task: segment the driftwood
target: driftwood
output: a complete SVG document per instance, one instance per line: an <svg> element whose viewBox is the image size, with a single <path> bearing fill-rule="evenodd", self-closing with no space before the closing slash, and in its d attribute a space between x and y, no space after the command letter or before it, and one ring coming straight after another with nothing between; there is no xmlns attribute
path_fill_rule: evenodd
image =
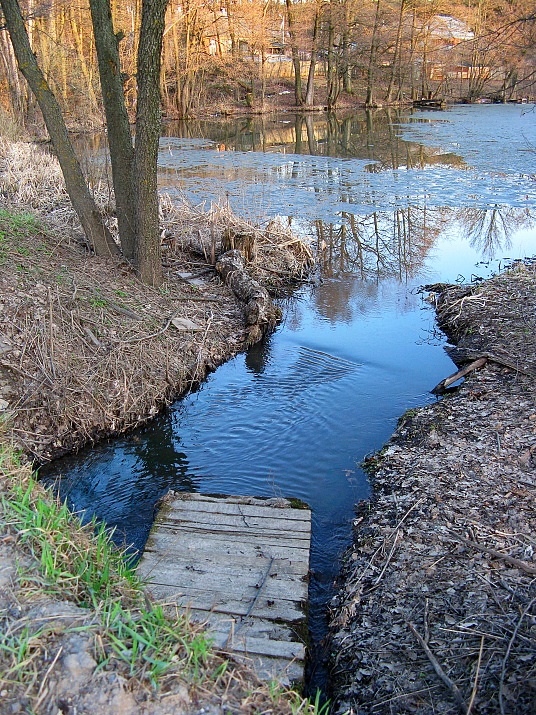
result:
<svg viewBox="0 0 536 715"><path fill-rule="evenodd" d="M503 561L529 574L534 575L536 574L536 566L519 559L482 545L472 540L467 539L458 534L451 532L453 537L462 543L473 548Z"/></svg>
<svg viewBox="0 0 536 715"><path fill-rule="evenodd" d="M474 370L484 366L487 361L487 357L481 357L460 370L446 378L436 385L431 391L434 394L439 395L444 393L448 387Z"/></svg>
<svg viewBox="0 0 536 715"><path fill-rule="evenodd" d="M458 365L471 360L473 361L479 358L487 358L488 361L510 369L521 374L531 377L536 377L536 370L521 365L516 361L507 356L501 355L496 352L485 351L481 350L476 351L457 346L447 348L446 350L450 358Z"/></svg>
<svg viewBox="0 0 536 715"><path fill-rule="evenodd" d="M245 262L240 250L231 250L220 256L216 264L216 270L225 282L233 291L239 300L245 304L245 317L248 333L248 342L251 344L261 339L265 333L273 329L281 318L281 311L273 303L267 290L249 275L245 268Z"/></svg>

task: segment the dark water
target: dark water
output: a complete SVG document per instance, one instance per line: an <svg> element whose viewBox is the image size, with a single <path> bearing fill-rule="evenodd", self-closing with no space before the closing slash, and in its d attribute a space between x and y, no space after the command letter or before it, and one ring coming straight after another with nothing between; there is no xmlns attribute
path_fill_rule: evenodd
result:
<svg viewBox="0 0 536 715"><path fill-rule="evenodd" d="M444 339L434 330L434 314L416 291L419 284L485 277L513 259L536 254L535 198L536 120L532 106L463 106L439 113L364 113L341 119L318 117L185 123L170 128L161 143L161 189L173 195L182 194L196 204L227 199L236 210L251 217L282 217L320 248L322 269L314 282L284 304L284 322L273 336L218 369L197 391L176 404L146 428L55 463L45 471L50 479L62 475L60 491L73 507L106 520L126 542L141 546L152 523L154 502L170 488L208 493L297 496L307 502L313 510L313 536L311 556L310 621L314 659L310 684L322 684L321 642L325 632L325 606L331 595L339 557L350 540L354 503L369 496L369 485L360 465L364 457L384 444L404 410L433 400L428 390L455 369L443 350Z"/></svg>

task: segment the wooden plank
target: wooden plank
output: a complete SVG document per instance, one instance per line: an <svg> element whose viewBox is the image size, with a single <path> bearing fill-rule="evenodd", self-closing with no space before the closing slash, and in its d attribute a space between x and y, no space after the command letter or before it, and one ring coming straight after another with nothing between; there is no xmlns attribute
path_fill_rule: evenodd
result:
<svg viewBox="0 0 536 715"><path fill-rule="evenodd" d="M263 516L268 510L272 509L286 515L286 518L310 522L310 509L293 508L288 500L275 498L269 498L265 499L245 497L213 497L187 492L175 492L172 497L166 497L163 503L163 508L170 504L176 509L180 509L182 504L194 509L215 511L215 507L223 513L239 513L241 509L245 515Z"/></svg>
<svg viewBox="0 0 536 715"><path fill-rule="evenodd" d="M180 569L192 566L194 570L213 570L213 562L219 553L225 560L221 569L248 570L254 568L258 568L269 561L268 557L257 552L252 549L250 553L236 554L225 552L218 552L216 549L206 550L202 552L189 550L164 551L151 549L145 552L144 565L144 571L146 575L150 575L151 570L156 568L161 563L164 567L168 562L176 565ZM300 560L297 552L292 559L286 558L275 558L273 570L278 573L306 576L308 572L307 564Z"/></svg>
<svg viewBox="0 0 536 715"><path fill-rule="evenodd" d="M169 544L190 543L194 540L198 543L202 539L209 543L208 539L217 546L221 543L223 548L235 550L235 543L238 548L249 548L252 543L259 553L267 552L276 549L283 549L282 553L287 549L303 549L304 555L309 553L310 539L292 539L278 538L277 534L270 536L264 534L262 540L255 541L252 534L234 534L231 539L229 534L201 530L189 531L185 529L172 529L163 527L151 532L148 543L151 548L155 539L163 539L168 538Z"/></svg>
<svg viewBox="0 0 536 715"><path fill-rule="evenodd" d="M217 645L231 650L236 658L252 659L259 673L272 678L276 673L283 683L302 676L305 648L299 636L304 627L311 528L311 515L309 510L282 508L280 499L263 500L246 497L218 497L179 493L165 499L154 525L138 567L139 575L148 581L154 595L168 604L174 603L186 608L192 617L206 624Z"/></svg>
<svg viewBox="0 0 536 715"><path fill-rule="evenodd" d="M187 593L194 582L196 589L210 591L214 589L215 579L214 572L199 574L191 572L181 572L174 573L173 568L166 571L160 571L151 578L151 584L174 586L177 592ZM261 584L264 574L257 572L252 578L239 574L218 574L216 582L218 592L223 592L232 597L254 599ZM268 599L273 600L279 598L289 600L304 601L299 595L304 590L306 595L307 587L300 578L272 578L268 577L263 588L263 595Z"/></svg>
<svg viewBox="0 0 536 715"><path fill-rule="evenodd" d="M211 591L197 590L190 587L187 594L182 591L178 591L176 587L164 584L151 584L150 590L155 598L166 603L177 603L190 611L198 610L207 613L219 613L238 618L245 616L249 611L251 604L251 598L237 598L216 590ZM303 602L278 598L277 600L264 598L260 598L255 605L254 614L258 617L268 620L275 620L281 622L286 622L291 625L303 621L304 616L303 607Z"/></svg>
<svg viewBox="0 0 536 715"><path fill-rule="evenodd" d="M262 517L256 516L245 516L241 514L228 514L192 511L186 511L163 514L160 520L160 524L172 527L186 525L197 528L202 527L237 529L248 531L252 529L258 532L264 529L268 532L281 531L293 538L298 534L302 538L310 533L310 525L303 521L281 519L276 515L267 514Z"/></svg>

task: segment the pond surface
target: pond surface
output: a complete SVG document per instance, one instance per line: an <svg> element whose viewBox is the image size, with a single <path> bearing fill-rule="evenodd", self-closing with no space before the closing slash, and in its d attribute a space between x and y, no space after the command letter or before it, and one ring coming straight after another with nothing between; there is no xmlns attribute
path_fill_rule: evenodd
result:
<svg viewBox="0 0 536 715"><path fill-rule="evenodd" d="M532 106L458 106L443 112L365 112L342 118L321 116L218 120L169 126L160 144L160 189L172 195L184 194L194 204L228 201L239 214L265 221L277 215L309 238L320 251L322 268L314 282L284 304L284 323L266 340L218 369L197 391L176 403L146 428L53 464L45 471L49 480L61 475L60 492L74 509L94 513L116 529L119 537L141 548L152 523L154 502L169 489L258 496L296 496L310 504L313 514L310 598L310 626L315 655L310 683L322 684L321 641L325 633L325 606L331 596L340 554L350 542L354 503L369 496L369 485L359 463L388 439L404 410L435 400L429 391L455 368L443 351L444 339L434 328L434 314L416 291L420 284L488 276L512 260L536 254L536 116Z"/></svg>

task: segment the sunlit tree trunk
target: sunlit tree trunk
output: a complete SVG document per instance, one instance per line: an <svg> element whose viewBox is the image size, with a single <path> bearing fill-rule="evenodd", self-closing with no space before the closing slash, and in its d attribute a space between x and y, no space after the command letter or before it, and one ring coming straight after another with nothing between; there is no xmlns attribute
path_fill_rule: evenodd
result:
<svg viewBox="0 0 536 715"><path fill-rule="evenodd" d="M0 32L0 57L4 67L10 95L10 104L14 117L24 117L27 103L27 97L25 85L21 83L16 59L14 54L12 45L6 32Z"/></svg>
<svg viewBox="0 0 536 715"><path fill-rule="evenodd" d="M315 74L318 52L318 41L320 17L320 8L318 4L315 10L312 35L310 57L310 63L309 67L307 85L305 101L305 105L309 107L313 106L314 102L314 88Z"/></svg>
<svg viewBox="0 0 536 715"><path fill-rule="evenodd" d="M398 82L398 88L397 99L400 99L400 66L401 42L404 14L406 4L406 0L400 0L400 6L394 50L391 69L391 73L389 78L389 82L386 93L386 101L390 103L393 99L393 91L396 79Z"/></svg>
<svg viewBox="0 0 536 715"><path fill-rule="evenodd" d="M378 47L378 34L380 11L380 0L376 0L376 8L374 17L374 21L372 33L367 74L367 88L365 104L369 108L374 105L375 76L376 62L376 58Z"/></svg>
<svg viewBox="0 0 536 715"><path fill-rule="evenodd" d="M88 48L85 41L84 28L81 22L77 19L75 8L71 6L69 8L69 21L71 33L77 54L87 93L90 107L93 112L97 111L98 105L93 85L93 68L88 53Z"/></svg>
<svg viewBox="0 0 536 715"><path fill-rule="evenodd" d="M136 207L134 163L134 152L128 115L125 104L123 80L119 55L119 43L123 36L114 34L110 0L89 0L97 53L101 86L106 119L119 233L124 256L131 261L134 257L136 241Z"/></svg>
<svg viewBox="0 0 536 715"><path fill-rule="evenodd" d="M1 5L19 67L35 96L40 107L64 177L67 191L76 212L79 217L88 241L98 255L108 256L118 254L118 249L106 227L90 194L84 177L70 141L60 108L39 66L31 47L19 6L16 0L0 0Z"/></svg>
<svg viewBox="0 0 536 715"><path fill-rule="evenodd" d="M339 85L336 60L334 47L335 37L335 30L332 13L332 3L330 3L328 17L328 33L327 56L327 106L329 111L335 107L339 92Z"/></svg>
<svg viewBox="0 0 536 715"><path fill-rule="evenodd" d="M292 10L292 0L286 0L287 20L290 39L292 57L294 73L294 86L295 102L296 106L301 106L304 102L302 86L301 65L295 34L294 25L294 20Z"/></svg>

